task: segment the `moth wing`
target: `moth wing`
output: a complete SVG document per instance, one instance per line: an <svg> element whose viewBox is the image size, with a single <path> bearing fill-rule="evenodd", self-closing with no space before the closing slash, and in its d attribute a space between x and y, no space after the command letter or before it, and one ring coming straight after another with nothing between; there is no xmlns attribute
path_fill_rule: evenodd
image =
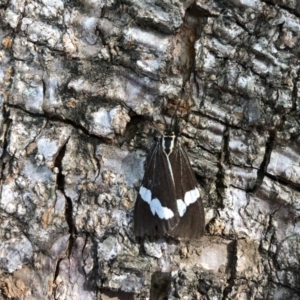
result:
<svg viewBox="0 0 300 300"><path fill-rule="evenodd" d="M179 216L180 216L180 220L177 226L169 232L169 235L184 239L195 239L199 238L203 235L205 226L205 219L204 210L197 181L193 170L190 164L189 159L185 151L178 142L178 144L174 151L170 156L170 159L173 170L176 192L176 198Z"/></svg>
<svg viewBox="0 0 300 300"><path fill-rule="evenodd" d="M136 236L151 236L156 237L164 235L174 228L179 223L179 218L176 200L176 194L174 184L170 170L171 165L168 161L167 157L163 151L160 143L158 142L150 153L147 159L146 169L140 190L135 204L134 213L134 232Z"/></svg>

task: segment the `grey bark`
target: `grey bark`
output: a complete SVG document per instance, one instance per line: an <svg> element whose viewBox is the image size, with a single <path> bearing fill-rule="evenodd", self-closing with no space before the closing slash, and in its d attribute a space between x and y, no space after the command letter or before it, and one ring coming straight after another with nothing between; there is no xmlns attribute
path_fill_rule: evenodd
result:
<svg viewBox="0 0 300 300"><path fill-rule="evenodd" d="M133 1L96 1L0 0L0 99L1 153L0 220L0 299L148 299L178 298L183 299L300 299L300 215L299 74L300 4L296 1L275 0L187 1ZM200 241L178 242L164 239L136 241L132 231L133 206L143 174L144 161L155 136L163 131L162 110L168 120L173 115L184 85L184 92L178 111L183 141L198 179L206 214L206 234Z"/></svg>

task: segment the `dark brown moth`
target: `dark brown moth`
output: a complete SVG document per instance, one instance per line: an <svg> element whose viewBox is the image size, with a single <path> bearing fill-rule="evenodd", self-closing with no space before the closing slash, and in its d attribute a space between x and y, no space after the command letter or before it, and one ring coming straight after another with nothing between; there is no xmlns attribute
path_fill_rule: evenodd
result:
<svg viewBox="0 0 300 300"><path fill-rule="evenodd" d="M204 232L205 222L204 210L197 181L186 152L179 142L177 134L172 129L172 121L171 124L151 150L147 158L144 177L136 201L134 211L134 234L139 237L148 236L152 237L169 236L184 239L196 239L202 236Z"/></svg>

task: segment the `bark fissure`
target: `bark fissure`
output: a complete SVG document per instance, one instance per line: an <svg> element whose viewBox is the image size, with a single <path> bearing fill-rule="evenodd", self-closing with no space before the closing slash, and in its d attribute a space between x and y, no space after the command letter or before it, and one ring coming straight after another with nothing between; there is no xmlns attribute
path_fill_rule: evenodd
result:
<svg viewBox="0 0 300 300"><path fill-rule="evenodd" d="M228 267L230 275L229 279L227 281L227 285L224 289L223 291L222 300L226 300L230 294L232 290L235 285L235 281L237 276L237 269L236 271L237 265L237 243L239 243L235 240L228 244L228 260L229 262Z"/></svg>
<svg viewBox="0 0 300 300"><path fill-rule="evenodd" d="M271 156L275 141L275 134L274 132L270 132L269 138L266 144L264 158L257 172L257 177L256 181L252 189L247 190L247 192L254 193L257 191L263 182L264 177L266 174L267 168L270 161Z"/></svg>
<svg viewBox="0 0 300 300"><path fill-rule="evenodd" d="M9 112L4 111L4 114L5 118L1 128L2 130L1 140L2 154L0 158L1 160L1 176L0 180L3 181L4 177L4 171L7 163L9 163L12 158L11 157L8 161L4 161L6 160L8 143L8 137L10 125L12 121L11 120L9 117Z"/></svg>
<svg viewBox="0 0 300 300"><path fill-rule="evenodd" d="M56 122L60 122L71 126L76 129L81 131L88 137L94 138L101 142L109 144L113 142L111 140L104 137L101 137L91 133L83 126L69 119L63 118L62 116L58 115L54 115L47 112L41 113L37 113L26 110L25 108L19 105L9 104L11 103L6 103L7 106L16 109L20 110L25 113L33 117L42 117L50 121Z"/></svg>
<svg viewBox="0 0 300 300"><path fill-rule="evenodd" d="M76 238L76 229L75 224L73 218L73 204L71 198L66 195L65 190L65 177L62 162L65 155L66 149L68 142L68 140L66 140L65 144L62 146L55 160L54 165L54 166L58 168L59 171L57 175L57 188L64 196L66 200L65 211L65 218L68 225L69 229L70 236L68 249L67 252L68 252L67 256L70 257L72 250L72 248Z"/></svg>

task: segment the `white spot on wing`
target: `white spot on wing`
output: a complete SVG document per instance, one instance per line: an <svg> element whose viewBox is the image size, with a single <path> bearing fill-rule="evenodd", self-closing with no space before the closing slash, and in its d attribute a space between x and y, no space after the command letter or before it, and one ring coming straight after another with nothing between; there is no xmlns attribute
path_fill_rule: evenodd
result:
<svg viewBox="0 0 300 300"><path fill-rule="evenodd" d="M178 199L177 201L177 205L179 216L182 217L186 211L187 207L187 206L182 199Z"/></svg>
<svg viewBox="0 0 300 300"><path fill-rule="evenodd" d="M166 207L163 207L160 202L159 199L156 198L152 200L152 194L150 190L142 186L141 187L139 193L142 199L143 200L149 204L151 211L153 215L157 214L160 219L169 219L173 217L174 215L173 211L170 209Z"/></svg>
<svg viewBox="0 0 300 300"><path fill-rule="evenodd" d="M199 198L200 194L198 189L196 186L196 188L192 190L185 193L184 197L184 201L186 205L187 206L188 206L193 203Z"/></svg>
<svg viewBox="0 0 300 300"><path fill-rule="evenodd" d="M173 217L174 215L174 214L171 209L167 208L168 207L163 207L160 202L157 198L156 198L151 201L150 207L153 214L154 216L155 212L159 217L161 219L169 219Z"/></svg>
<svg viewBox="0 0 300 300"><path fill-rule="evenodd" d="M152 197L152 195L151 191L142 186L141 185L139 192L140 195L142 199L148 203L150 205Z"/></svg>
<svg viewBox="0 0 300 300"><path fill-rule="evenodd" d="M196 188L185 193L184 198L184 202L182 199L178 199L177 202L178 214L179 212L180 217L182 217L186 211L188 206L193 203L196 202L200 195L199 189L196 186Z"/></svg>

